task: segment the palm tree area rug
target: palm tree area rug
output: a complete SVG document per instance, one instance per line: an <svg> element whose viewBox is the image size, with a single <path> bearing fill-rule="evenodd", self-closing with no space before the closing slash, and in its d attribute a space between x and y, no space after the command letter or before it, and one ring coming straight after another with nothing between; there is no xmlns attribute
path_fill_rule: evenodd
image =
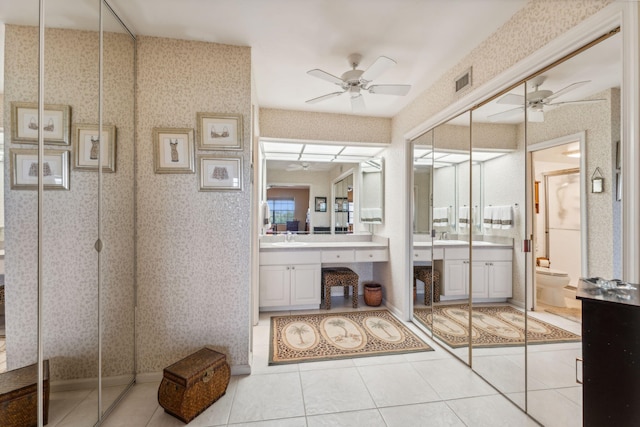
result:
<svg viewBox="0 0 640 427"><path fill-rule="evenodd" d="M525 313L507 305L490 305L486 306L472 306L472 346L478 348L486 347L521 346L525 344ZM425 326L433 331L434 335L452 348L464 347L469 345L468 331L469 323L469 308L468 304L435 305L433 310L429 308L414 308L414 317ZM526 336L528 344L542 344L576 342L581 341L581 336L529 316L527 320L527 326L528 332Z"/></svg>
<svg viewBox="0 0 640 427"><path fill-rule="evenodd" d="M269 365L316 361L417 352L434 351L431 348L386 310L374 310L336 313L306 314L271 317Z"/></svg>

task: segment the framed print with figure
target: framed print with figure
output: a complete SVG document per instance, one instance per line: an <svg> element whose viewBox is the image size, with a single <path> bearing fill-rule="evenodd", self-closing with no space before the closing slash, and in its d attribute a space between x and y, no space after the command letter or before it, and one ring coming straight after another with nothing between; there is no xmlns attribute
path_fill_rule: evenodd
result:
<svg viewBox="0 0 640 427"><path fill-rule="evenodd" d="M227 158L222 158L211 156L200 156L200 191L231 190L242 190L242 183L243 163L241 157Z"/></svg>
<svg viewBox="0 0 640 427"><path fill-rule="evenodd" d="M92 124L74 124L72 130L72 136L75 153L74 159L74 170L89 171L98 171L99 152L102 162L102 172L115 172L116 154L116 127L112 125L103 125L101 135L99 135L98 125Z"/></svg>
<svg viewBox="0 0 640 427"><path fill-rule="evenodd" d="M187 128L153 128L153 137L155 173L195 173L193 129Z"/></svg>
<svg viewBox="0 0 640 427"><path fill-rule="evenodd" d="M38 137L39 122L38 117L38 103L11 102L11 125L12 133L11 137L13 142L22 143L38 143ZM43 127L44 141L46 144L59 145L70 145L69 133L70 129L70 106L66 105L61 105L45 104L44 108Z"/></svg>
<svg viewBox="0 0 640 427"><path fill-rule="evenodd" d="M327 198L325 197L315 197L315 211L318 212L327 212Z"/></svg>
<svg viewBox="0 0 640 427"><path fill-rule="evenodd" d="M198 149L203 150L242 150L242 115L238 114L229 114L207 113L197 113L198 136Z"/></svg>
<svg viewBox="0 0 640 427"><path fill-rule="evenodd" d="M38 186L38 150L32 149L10 149L11 189L37 190ZM69 190L69 150L45 150L42 170L44 190Z"/></svg>

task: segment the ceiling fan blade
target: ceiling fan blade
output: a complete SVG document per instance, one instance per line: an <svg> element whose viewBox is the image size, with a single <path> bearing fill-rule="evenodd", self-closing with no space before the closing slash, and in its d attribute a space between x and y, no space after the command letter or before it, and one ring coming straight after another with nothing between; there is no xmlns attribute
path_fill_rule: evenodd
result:
<svg viewBox="0 0 640 427"><path fill-rule="evenodd" d="M351 97L351 103L352 111L355 112L362 112L365 110L365 106L364 99L360 93L359 95Z"/></svg>
<svg viewBox="0 0 640 427"><path fill-rule="evenodd" d="M592 99L590 100L581 100L569 101L546 104L544 105L551 107L559 106L569 104L588 104L601 102L606 100L604 99Z"/></svg>
<svg viewBox="0 0 640 427"><path fill-rule="evenodd" d="M369 82L373 80L380 75L395 65L397 65L395 61L389 58L384 56L379 56L376 60L368 69L364 71L360 78L361 81Z"/></svg>
<svg viewBox="0 0 640 427"><path fill-rule="evenodd" d="M403 96L407 94L411 88L411 85L398 85L395 84L391 85L373 85L368 88L369 93L376 94L395 95L399 96Z"/></svg>
<svg viewBox="0 0 640 427"><path fill-rule="evenodd" d="M503 120L507 120L517 116L524 112L524 107L519 107L502 112L490 115L487 117L490 122L499 122Z"/></svg>
<svg viewBox="0 0 640 427"><path fill-rule="evenodd" d="M342 85L344 83L342 79L324 71L319 69L314 69L309 71L308 70L307 74L338 85Z"/></svg>
<svg viewBox="0 0 640 427"><path fill-rule="evenodd" d="M576 89L590 82L591 81L580 81L582 82L577 82L569 85L558 91L557 91L545 99L548 101L551 100L563 95L568 92Z"/></svg>
<svg viewBox="0 0 640 427"><path fill-rule="evenodd" d="M345 92L343 91L339 92L336 92L328 94L322 96L307 100L306 103L311 104L315 103L341 95Z"/></svg>
<svg viewBox="0 0 640 427"><path fill-rule="evenodd" d="M521 95L518 95L509 93L500 98L496 103L499 104L522 105L523 107L525 104L525 97Z"/></svg>

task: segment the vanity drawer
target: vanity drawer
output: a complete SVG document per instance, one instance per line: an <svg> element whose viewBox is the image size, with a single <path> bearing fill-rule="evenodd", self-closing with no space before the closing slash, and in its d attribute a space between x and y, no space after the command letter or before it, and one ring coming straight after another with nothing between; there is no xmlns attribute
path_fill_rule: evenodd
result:
<svg viewBox="0 0 640 427"><path fill-rule="evenodd" d="M259 265L279 265L302 264L311 264L320 263L321 256L320 251L288 250L284 251L261 251L259 255Z"/></svg>
<svg viewBox="0 0 640 427"><path fill-rule="evenodd" d="M432 249L430 248L423 248L421 249L414 249L414 255L413 260L416 261L431 261L432 259Z"/></svg>
<svg viewBox="0 0 640 427"><path fill-rule="evenodd" d="M469 246L464 246L466 247L461 247L457 248L451 247L444 248L444 259L468 260L470 256L469 251Z"/></svg>
<svg viewBox="0 0 640 427"><path fill-rule="evenodd" d="M373 248L371 249L357 249L355 252L355 262L383 262L389 260L388 252L387 248Z"/></svg>
<svg viewBox="0 0 640 427"><path fill-rule="evenodd" d="M322 250L322 263L349 263L355 261L354 250L352 249L337 249L333 250Z"/></svg>
<svg viewBox="0 0 640 427"><path fill-rule="evenodd" d="M473 261L512 261L512 250L503 248L485 248L479 249L473 248Z"/></svg>

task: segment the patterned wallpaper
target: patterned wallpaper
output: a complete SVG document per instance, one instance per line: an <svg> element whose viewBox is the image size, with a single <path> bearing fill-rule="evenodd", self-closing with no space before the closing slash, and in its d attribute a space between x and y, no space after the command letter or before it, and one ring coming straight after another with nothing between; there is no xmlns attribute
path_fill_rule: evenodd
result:
<svg viewBox="0 0 640 427"><path fill-rule="evenodd" d="M367 117L340 114L318 113L261 108L260 113L260 127L261 137L272 137L276 138L333 141L364 142L389 143L391 138L391 118Z"/></svg>
<svg viewBox="0 0 640 427"><path fill-rule="evenodd" d="M250 48L199 42L140 36L137 43L138 85L137 89L138 205L136 229L138 236L138 322L137 326L138 372L156 372L204 345L211 345L226 353L231 365L248 365L250 326L250 221L251 199L250 166L251 70ZM243 156L243 191L198 192L198 174L155 174L153 165L152 132L153 127L196 128L196 112L210 112L243 114L244 147L242 151L196 152L224 157Z"/></svg>
<svg viewBox="0 0 640 427"><path fill-rule="evenodd" d="M51 380L97 377L98 256L93 246L98 236L97 173L70 170L70 191L47 191L44 198L43 277L43 336L45 357L50 359ZM105 35L105 89L110 93L105 99L105 123L114 123L118 130L117 173L105 175L103 182L103 239L106 247L102 257L103 277L102 285L105 343L103 372L105 376L131 373L133 356L133 132L132 111L122 108L133 103L133 51L130 39L122 34ZM37 338L37 191L10 190L10 169L5 167L6 242L6 308L8 365L11 369L35 362ZM98 32L47 29L45 36L45 103L70 105L72 123L98 123ZM36 149L34 144L12 144L10 140L10 103L14 101L37 102L38 28L8 25L5 34L5 147ZM72 150L72 146L47 146L47 149Z"/></svg>

